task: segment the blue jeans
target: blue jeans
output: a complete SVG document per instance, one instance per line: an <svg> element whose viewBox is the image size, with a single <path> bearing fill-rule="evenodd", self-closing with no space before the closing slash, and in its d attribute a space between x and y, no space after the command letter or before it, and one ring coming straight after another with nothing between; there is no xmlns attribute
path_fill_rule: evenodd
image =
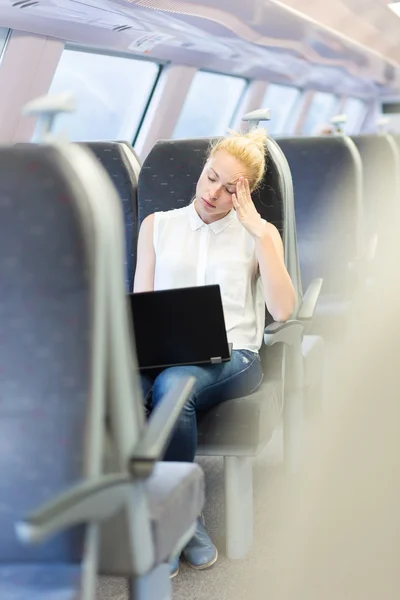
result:
<svg viewBox="0 0 400 600"><path fill-rule="evenodd" d="M181 376L194 376L196 381L182 411L175 430L163 460L172 461L193 462L197 447L197 429L196 412L207 410L227 400L249 395L257 389L261 383L263 378L261 362L258 354L247 350L233 350L230 361L214 365L194 365L171 367L161 370L153 370L141 374L141 380L145 403L149 402L151 395L153 408L162 400L165 394Z"/></svg>

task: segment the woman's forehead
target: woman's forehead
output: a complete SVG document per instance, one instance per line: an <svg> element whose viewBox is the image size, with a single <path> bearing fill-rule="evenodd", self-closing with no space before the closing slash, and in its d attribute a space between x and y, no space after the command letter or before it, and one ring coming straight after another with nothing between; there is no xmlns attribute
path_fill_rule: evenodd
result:
<svg viewBox="0 0 400 600"><path fill-rule="evenodd" d="M227 183L235 184L240 176L246 177L247 173L246 169L242 162L224 151L218 151L208 161L206 166L217 174L219 178Z"/></svg>

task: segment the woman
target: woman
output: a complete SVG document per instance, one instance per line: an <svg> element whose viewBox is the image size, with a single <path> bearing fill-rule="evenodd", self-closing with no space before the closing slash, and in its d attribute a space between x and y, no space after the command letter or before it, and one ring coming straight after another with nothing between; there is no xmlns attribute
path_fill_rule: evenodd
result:
<svg viewBox="0 0 400 600"><path fill-rule="evenodd" d="M226 400L251 394L257 389L264 377L258 352L262 343L265 318L265 304L275 321L285 321L292 315L295 303L295 292L284 263L283 247L279 232L273 225L261 219L251 199L251 193L262 181L266 165L265 158L266 131L260 128L244 134L232 134L220 140L212 147L196 187L195 197L190 206L150 215L143 221L139 234L137 263L134 291L139 292L219 283L221 293L228 339L233 345L231 361L215 365L170 367L152 375L142 375L142 382L146 399L151 395L154 408L176 379L184 375L194 375L196 382L181 415L164 460L192 462L196 454L197 438L196 412L208 409ZM216 562L218 554L199 516L196 533L183 552L186 562L195 569L206 569ZM179 556L171 564L171 576L175 576L179 569Z"/></svg>

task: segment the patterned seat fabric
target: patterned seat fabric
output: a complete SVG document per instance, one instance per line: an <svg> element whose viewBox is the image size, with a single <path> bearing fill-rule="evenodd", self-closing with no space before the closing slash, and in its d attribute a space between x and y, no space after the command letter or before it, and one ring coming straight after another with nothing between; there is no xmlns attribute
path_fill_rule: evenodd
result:
<svg viewBox="0 0 400 600"><path fill-rule="evenodd" d="M70 146L64 148L27 145L19 145L12 148L0 148L0 470L0 598L8 600L79 600L82 578L92 573L80 567L91 551L83 553L85 526L70 528L37 545L23 545L16 534L16 525L33 511L82 481L89 469L99 468L103 460L101 438L103 411L101 389L94 397L92 377L98 384L99 353L91 353L101 327L115 334L115 323L125 318L123 310L104 328L105 305L96 301L105 290L98 278L99 271L107 281L123 282L115 269L116 259L122 255L118 241L121 234L118 198L106 176L82 149ZM135 507L149 523L152 535L147 536L139 515L141 537L132 538L132 528L126 526L118 538L111 519L105 523L114 541L107 548L114 560L100 562L107 573L124 575L135 580L143 579L162 561L166 561L188 535L204 503L204 478L200 466L193 464L158 464L147 482L149 513L143 503ZM145 432L141 398L132 391L124 392L132 413L111 387L109 399L115 411L125 410L130 442ZM141 553L146 545L154 556L154 564L133 564L132 551ZM120 363L133 364L128 355L119 356L108 364L113 379L119 381ZM89 185L95 178L105 193L94 199ZM129 548L118 565L118 550L124 545ZM123 287L115 284L116 295L124 302ZM121 328L120 337L129 336L128 321ZM109 335L110 355L115 349L115 336ZM113 473L121 471L122 460L119 454ZM102 259L105 246L108 250L107 261ZM126 517L126 511L119 511L118 516ZM97 515L93 500L93 519ZM112 316L114 304L109 299ZM96 211L99 206L108 209Z"/></svg>
<svg viewBox="0 0 400 600"><path fill-rule="evenodd" d="M45 568L39 564L29 564L24 565L0 567L0 588L2 600L77 600L77 590L79 589L81 580L81 570L79 566L69 565L50 565Z"/></svg>
<svg viewBox="0 0 400 600"><path fill-rule="evenodd" d="M354 282L354 274L350 273L348 266L350 262L360 256L363 248L362 231L362 196L361 163L354 145L346 137L289 138L277 140L288 161L292 174L294 189L295 211L301 275L304 291L315 277L322 277L324 282L321 297L326 294L340 294L346 296L352 289Z"/></svg>
<svg viewBox="0 0 400 600"><path fill-rule="evenodd" d="M199 138L201 139L167 140L159 141L152 149L143 164L139 179L138 190L138 214L139 226L145 217L154 212L179 208L189 204L194 196L196 184L204 165L210 145L216 138ZM268 166L265 178L258 192L253 193L253 199L260 214L274 224L282 234L284 224L283 219L282 186L277 167L274 162L267 160Z"/></svg>
<svg viewBox="0 0 400 600"><path fill-rule="evenodd" d="M16 537L15 524L30 512L78 481L82 478L87 401L90 384L91 305L88 260L84 233L80 227L74 197L75 191L69 182L69 173L63 170L58 154L51 148L24 145L0 149L0 471L0 598L4 600L21 598L70 598L79 586L78 570L82 554L83 527L69 530L37 546L22 545Z"/></svg>
<svg viewBox="0 0 400 600"><path fill-rule="evenodd" d="M133 288L133 278L136 265L137 226L138 222L137 209L137 187L138 175L140 167L140 160L134 152L133 148L128 144L121 142L86 142L82 144L91 150L108 174L114 184L122 203L124 217L126 253L126 288L127 292L131 292Z"/></svg>

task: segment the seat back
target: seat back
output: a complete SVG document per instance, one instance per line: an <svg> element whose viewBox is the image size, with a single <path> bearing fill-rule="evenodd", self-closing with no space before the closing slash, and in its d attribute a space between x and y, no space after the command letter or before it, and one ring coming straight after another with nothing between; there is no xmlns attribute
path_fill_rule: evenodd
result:
<svg viewBox="0 0 400 600"><path fill-rule="evenodd" d="M132 323L124 285L124 232L121 206L115 189L106 173L86 148L53 140L49 146L19 145L11 149L0 149L0 257L0 314L8 321L0 324L2 341L6 333L14 338L8 348L0 341L0 418L1 481L0 486L0 522L2 529L0 561L10 564L20 561L33 563L36 568L41 562L54 563L82 562L82 587L90 596L98 562L107 574L123 574L129 577L146 576L173 551L182 534L188 535L203 502L201 471L193 467L194 477L182 483L181 471L168 473L164 482L162 469L157 471L153 480L156 494L151 495L143 484L144 470L137 481L130 471L132 454L140 440L146 453L144 411L136 358ZM132 477L131 488L126 496L124 510L116 510L125 527L118 531L114 519L108 519L100 529L100 514L104 516L104 502L97 495L84 500L93 504L82 507L90 526L55 535L50 543L28 547L16 542L15 526L33 511L87 477L96 485L107 480L102 477L103 470ZM180 532L176 523L161 529L175 532L167 539L154 529L152 501L172 489L181 491L195 490L184 525L189 521L190 529ZM150 584L156 590L163 585L158 572ZM104 552L107 535L111 536L113 544ZM107 407L110 417L106 435L105 418ZM26 529L19 527L19 534L26 539ZM120 506L117 492L115 507ZM167 582L168 568L164 567Z"/></svg>
<svg viewBox="0 0 400 600"><path fill-rule="evenodd" d="M136 263L137 225L137 186L141 163L139 158L136 154L131 146L126 142L112 141L114 142L102 141L100 142L81 142L80 144L89 148L99 161L108 174L114 184L122 203L124 217L125 235L126 259L125 263L126 275L126 291L130 293L133 289L133 279Z"/></svg>
<svg viewBox="0 0 400 600"><path fill-rule="evenodd" d="M189 204L194 197L196 185L204 165L210 145L216 138L201 138L197 139L165 140L157 142L144 161L139 177L138 190L138 225L149 215L157 211L165 211L183 207ZM290 171L282 152L274 141L270 139L267 146L267 167L263 181L259 189L252 195L255 206L262 217L276 226L280 233L284 244L286 263L294 284L298 292L299 302L301 301L301 284L298 266L294 219L290 216L293 212L293 201ZM271 315L267 314L267 323L272 321Z"/></svg>
<svg viewBox="0 0 400 600"><path fill-rule="evenodd" d="M364 250L362 212L362 169L361 160L356 148L349 138L342 136L328 137L284 138L277 140L288 161L293 178L295 214L301 275L304 288L316 277L323 277L323 293L342 293L351 285L348 264L362 254Z"/></svg>
<svg viewBox="0 0 400 600"><path fill-rule="evenodd" d="M94 288L96 280L93 270L90 222L85 220L85 191L58 150L50 146L21 145L0 148L0 462L0 563L74 563L82 560L84 527L67 531L38 546L24 546L17 540L15 524L30 512L82 479L94 466L99 457L92 453L93 437L99 434L99 421L95 427L96 410L100 410L101 394L92 397L93 381L104 369L104 365L95 360L93 350L98 334L98 326L93 322ZM86 153L79 149L77 160L85 168Z"/></svg>
<svg viewBox="0 0 400 600"><path fill-rule="evenodd" d="M351 137L359 152L363 163L363 194L366 232L369 237L385 232L387 219L395 219L399 217L400 185L399 173L400 163L400 151L394 138L390 135L359 135Z"/></svg>

